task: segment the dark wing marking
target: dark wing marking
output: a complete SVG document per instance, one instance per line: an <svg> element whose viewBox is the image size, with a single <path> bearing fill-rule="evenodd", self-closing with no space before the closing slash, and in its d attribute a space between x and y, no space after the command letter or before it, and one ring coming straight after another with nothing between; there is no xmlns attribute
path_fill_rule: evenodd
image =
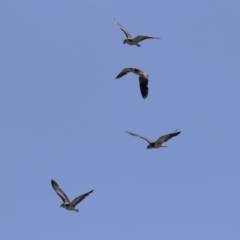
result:
<svg viewBox="0 0 240 240"><path fill-rule="evenodd" d="M140 35L136 37L132 40L135 42L140 42L147 39L161 39L157 37L145 36Z"/></svg>
<svg viewBox="0 0 240 240"><path fill-rule="evenodd" d="M154 142L154 141L145 137L131 132L127 131L125 132L133 136L139 137L147 141L149 144Z"/></svg>
<svg viewBox="0 0 240 240"><path fill-rule="evenodd" d="M124 68L118 75L115 79L121 78L123 76L130 72L131 72L131 68Z"/></svg>
<svg viewBox="0 0 240 240"><path fill-rule="evenodd" d="M91 194L94 190L92 190L88 192L75 198L71 203L71 205L75 206L74 207L79 203L86 197Z"/></svg>
<svg viewBox="0 0 240 240"><path fill-rule="evenodd" d="M143 75L144 73L141 69L137 68L133 68L131 69L135 72L133 73L140 74L142 73Z"/></svg>
<svg viewBox="0 0 240 240"><path fill-rule="evenodd" d="M148 94L148 79L144 77L140 76L139 78L140 88L141 94L144 99L147 98Z"/></svg>
<svg viewBox="0 0 240 240"><path fill-rule="evenodd" d="M125 34L127 38L128 39L132 39L132 37L129 32L124 29L122 25L115 20L114 19L115 22L118 26Z"/></svg>
<svg viewBox="0 0 240 240"><path fill-rule="evenodd" d="M165 135L161 136L156 142L156 143L160 143L161 144L165 142L166 142L173 137L174 137L180 134L181 132L182 131L178 131L176 130L175 132Z"/></svg>
<svg viewBox="0 0 240 240"><path fill-rule="evenodd" d="M59 188L58 184L53 180L51 180L51 182L52 186L56 192L65 204L69 204L70 202L68 198L65 193L60 189L62 188Z"/></svg>

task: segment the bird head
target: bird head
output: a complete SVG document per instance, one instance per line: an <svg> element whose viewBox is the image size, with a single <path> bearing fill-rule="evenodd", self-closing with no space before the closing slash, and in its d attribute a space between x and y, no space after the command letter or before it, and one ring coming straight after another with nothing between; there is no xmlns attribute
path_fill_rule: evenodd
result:
<svg viewBox="0 0 240 240"><path fill-rule="evenodd" d="M127 42L126 38L123 42L123 44L126 44Z"/></svg>
<svg viewBox="0 0 240 240"><path fill-rule="evenodd" d="M64 207L64 206L63 202L60 206L60 207Z"/></svg>

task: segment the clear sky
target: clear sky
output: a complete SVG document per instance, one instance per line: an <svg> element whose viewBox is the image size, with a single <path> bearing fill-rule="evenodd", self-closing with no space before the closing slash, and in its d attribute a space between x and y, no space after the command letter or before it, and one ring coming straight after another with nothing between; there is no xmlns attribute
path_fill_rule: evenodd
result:
<svg viewBox="0 0 240 240"><path fill-rule="evenodd" d="M0 5L0 63L1 67L0 76L0 156L1 160L0 175L1 204L0 239L42 239L46 240L61 239L190 239L227 239L240 239L240 47L240 0L204 0L198 1L160 0L130 1L122 0L40 1L34 0L17 1L1 0ZM96 190L80 204L78 213L59 208L62 202L51 186L51 179L55 180L71 199L92 189ZM147 141L127 135L124 130L132 131L155 140L160 136L175 130L181 130L181 134L167 142L167 149L146 150ZM149 74L149 96L144 101L140 94L138 77L131 73L115 81L116 76L125 67L138 67ZM161 40L147 40L142 42L142 47L123 45L124 34L112 20L117 19L133 36L140 34L161 37Z"/></svg>

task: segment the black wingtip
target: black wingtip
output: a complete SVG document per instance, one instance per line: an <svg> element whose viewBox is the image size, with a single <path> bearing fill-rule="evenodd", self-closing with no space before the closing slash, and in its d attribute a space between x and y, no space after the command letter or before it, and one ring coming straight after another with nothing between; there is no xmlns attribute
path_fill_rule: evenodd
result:
<svg viewBox="0 0 240 240"><path fill-rule="evenodd" d="M58 185L56 181L52 179L51 180L52 187L54 185Z"/></svg>
<svg viewBox="0 0 240 240"><path fill-rule="evenodd" d="M180 130L179 132L177 128L173 133L176 133L180 134L181 132Z"/></svg>
<svg viewBox="0 0 240 240"><path fill-rule="evenodd" d="M177 132L176 130L173 134L175 135L173 136L176 136L180 134L182 132L180 131Z"/></svg>
<svg viewBox="0 0 240 240"><path fill-rule="evenodd" d="M149 90L147 86L141 86L140 88L141 94L143 99L145 99L149 96L148 95Z"/></svg>
<svg viewBox="0 0 240 240"><path fill-rule="evenodd" d="M54 190L55 190L55 187L59 188L59 187L57 183L57 182L52 179L51 180L51 184Z"/></svg>
<svg viewBox="0 0 240 240"><path fill-rule="evenodd" d="M148 95L149 91L148 84L148 78L147 78L140 76L139 79L140 87L140 91L143 98L144 99L146 99Z"/></svg>
<svg viewBox="0 0 240 240"><path fill-rule="evenodd" d="M93 189L87 193L87 196L92 193L95 189Z"/></svg>
<svg viewBox="0 0 240 240"><path fill-rule="evenodd" d="M119 74L114 78L117 79L121 77L121 74Z"/></svg>
<svg viewBox="0 0 240 240"><path fill-rule="evenodd" d="M114 78L117 79L118 79L125 75L127 74L125 74L121 75L123 74L120 75L119 73L119 75Z"/></svg>

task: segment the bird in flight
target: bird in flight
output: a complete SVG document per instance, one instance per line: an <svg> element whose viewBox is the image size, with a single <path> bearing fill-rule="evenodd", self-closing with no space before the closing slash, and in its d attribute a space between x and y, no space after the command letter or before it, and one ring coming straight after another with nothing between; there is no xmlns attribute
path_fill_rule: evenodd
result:
<svg viewBox="0 0 240 240"><path fill-rule="evenodd" d="M53 188L62 200L64 202L59 206L64 208L66 208L65 209L78 212L80 210L75 208L78 203L79 203L94 191L92 190L90 191L77 197L71 202L69 200L65 193L62 190L54 180L51 180L51 183Z"/></svg>
<svg viewBox="0 0 240 240"><path fill-rule="evenodd" d="M130 72L135 73L133 74L139 75L139 81L141 94L144 99L147 98L148 94L148 74L144 72L140 69L136 68L124 68L117 76L115 79L121 78L123 76Z"/></svg>
<svg viewBox="0 0 240 240"><path fill-rule="evenodd" d="M175 132L171 133L161 136L158 140L154 141L150 139L140 135L127 131L125 132L133 136L139 137L147 141L150 144L147 147L147 149L150 149L164 147L168 147L162 144L165 142L166 142L173 137L174 137L180 134L181 132L176 130Z"/></svg>
<svg viewBox="0 0 240 240"><path fill-rule="evenodd" d="M130 45L135 45L139 47L142 46L138 43L140 42L147 39L161 39L158 37L154 37L142 35L138 35L137 37L133 38L132 37L129 32L124 29L122 25L115 20L114 20L117 25L125 34L127 38L125 39L124 39L123 43L126 44L126 43Z"/></svg>

